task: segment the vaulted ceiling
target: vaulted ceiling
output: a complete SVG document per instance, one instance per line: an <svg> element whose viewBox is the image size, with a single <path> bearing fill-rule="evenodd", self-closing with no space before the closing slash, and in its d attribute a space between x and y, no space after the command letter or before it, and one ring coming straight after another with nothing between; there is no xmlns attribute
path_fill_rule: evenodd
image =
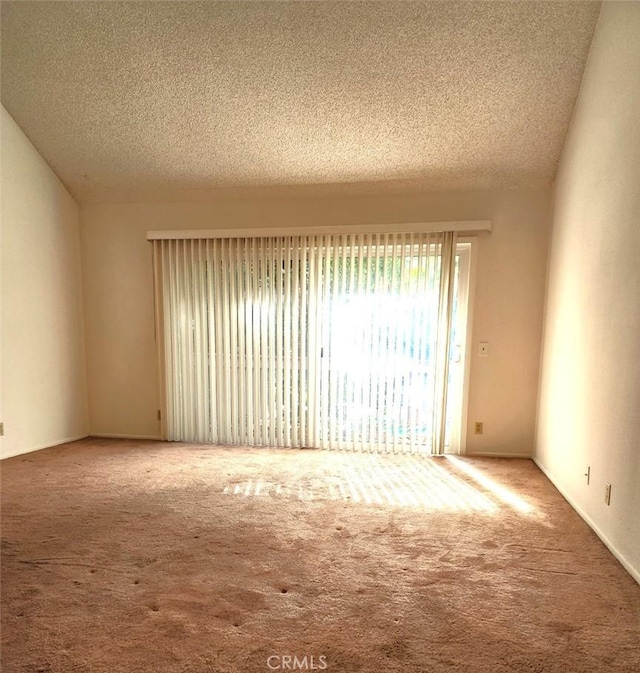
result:
<svg viewBox="0 0 640 673"><path fill-rule="evenodd" d="M190 198L203 193L214 197L459 189L479 189L551 183L573 110L600 5L592 2L315 2L2 2L2 103L79 202Z"/></svg>

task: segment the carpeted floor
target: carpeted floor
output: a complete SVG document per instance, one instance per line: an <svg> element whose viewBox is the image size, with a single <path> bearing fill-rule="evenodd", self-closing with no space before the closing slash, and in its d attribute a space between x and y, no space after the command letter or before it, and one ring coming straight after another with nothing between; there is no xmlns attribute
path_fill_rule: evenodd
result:
<svg viewBox="0 0 640 673"><path fill-rule="evenodd" d="M551 673L640 671L640 588L530 461L359 455L315 451L227 448L109 440L86 440L2 462L2 659L4 673L204 673L326 670L330 673L375 672Z"/></svg>

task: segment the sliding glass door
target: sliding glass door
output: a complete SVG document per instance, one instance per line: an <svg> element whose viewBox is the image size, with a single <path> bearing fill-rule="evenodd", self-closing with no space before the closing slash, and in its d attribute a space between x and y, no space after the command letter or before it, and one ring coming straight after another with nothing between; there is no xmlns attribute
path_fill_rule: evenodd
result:
<svg viewBox="0 0 640 673"><path fill-rule="evenodd" d="M167 439L176 440L271 446L301 446L371 451L411 451L433 453L457 450L459 444L466 321L466 255L452 233L440 234L401 234L167 241L154 241L163 373L165 382Z"/></svg>
<svg viewBox="0 0 640 673"><path fill-rule="evenodd" d="M318 415L322 420L319 430L319 442L326 446L363 450L435 452L439 425L444 424L444 451L459 453L464 379L469 258L469 244L458 245L453 259L451 305L448 333L443 334L442 317L448 310L442 306L442 255L438 243L409 243L379 247L372 244L359 251L344 249L329 261L330 281L326 296L322 298L323 326L320 351L322 379ZM448 359L446 373L442 361L446 350Z"/></svg>

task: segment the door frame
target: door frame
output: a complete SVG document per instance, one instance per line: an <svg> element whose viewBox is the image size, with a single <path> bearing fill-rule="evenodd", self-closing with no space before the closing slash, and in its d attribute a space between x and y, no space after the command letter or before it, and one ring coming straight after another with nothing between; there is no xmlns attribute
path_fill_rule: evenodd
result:
<svg viewBox="0 0 640 673"><path fill-rule="evenodd" d="M466 455L468 428L468 417L470 378L472 354L474 308L475 298L478 237L457 237L457 253L466 258L463 271L463 264L460 265L459 290L458 300L467 299L460 304L466 307L466 326L463 352L464 356L461 408L459 416L459 426L457 430L457 447L445 453L456 455Z"/></svg>

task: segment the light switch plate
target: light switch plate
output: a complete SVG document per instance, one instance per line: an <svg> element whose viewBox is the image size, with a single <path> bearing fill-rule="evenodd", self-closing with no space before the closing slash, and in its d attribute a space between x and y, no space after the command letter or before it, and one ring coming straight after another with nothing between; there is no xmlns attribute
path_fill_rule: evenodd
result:
<svg viewBox="0 0 640 673"><path fill-rule="evenodd" d="M478 349L478 356L481 357L488 357L489 355L489 343L487 342L479 342Z"/></svg>

